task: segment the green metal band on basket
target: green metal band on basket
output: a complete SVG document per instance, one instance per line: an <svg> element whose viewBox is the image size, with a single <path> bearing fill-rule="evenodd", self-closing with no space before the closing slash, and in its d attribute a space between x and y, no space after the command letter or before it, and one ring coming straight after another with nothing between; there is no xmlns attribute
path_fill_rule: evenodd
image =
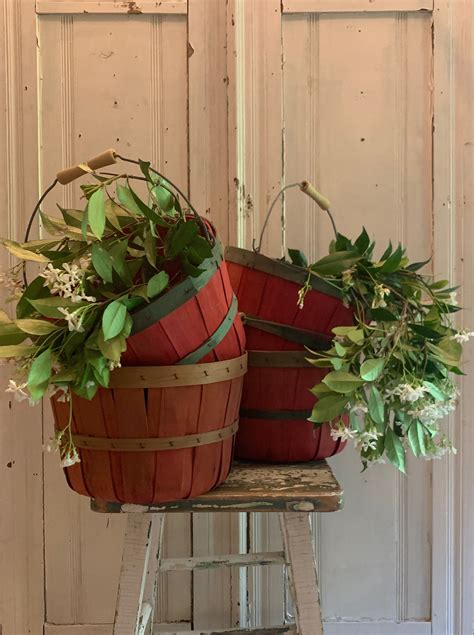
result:
<svg viewBox="0 0 474 635"><path fill-rule="evenodd" d="M224 319L216 330L199 348L192 352L178 362L177 365L190 364L195 364L211 351L222 341L229 331L237 314L238 303L235 294L233 298L226 315Z"/></svg>
<svg viewBox="0 0 474 635"><path fill-rule="evenodd" d="M271 410L267 411L255 409L240 409L240 417L245 418L267 420L306 420L312 415L312 410Z"/></svg>
<svg viewBox="0 0 474 635"><path fill-rule="evenodd" d="M291 264L280 260L276 260L255 252L235 247L227 247L225 251L225 260L234 263L239 264L247 268L256 270L297 284L303 287L308 277L308 269ZM342 300L342 295L333 287L315 274L312 274L310 282L312 289Z"/></svg>
<svg viewBox="0 0 474 635"><path fill-rule="evenodd" d="M174 311L195 295L208 283L223 261L222 245L217 240L212 250L212 256L204 261L200 266L206 269L202 274L196 277L189 276L179 284L172 288L165 294L159 297L146 306L142 307L132 314L133 324L131 335L138 333L148 328L162 319Z"/></svg>
<svg viewBox="0 0 474 635"><path fill-rule="evenodd" d="M313 368L311 364L307 359L309 353L304 351L248 351L248 364L249 368Z"/></svg>
<svg viewBox="0 0 474 635"><path fill-rule="evenodd" d="M196 434L173 437L149 438L115 438L93 437L85 435L72 434L72 438L76 447L89 450L131 452L141 452L175 450L197 447L219 442L229 438L237 433L238 427L238 418L230 425L220 429Z"/></svg>
<svg viewBox="0 0 474 635"><path fill-rule="evenodd" d="M258 329L265 332L279 336L287 341L305 346L313 350L328 350L331 346L332 338L324 334L314 332L296 327L258 318L248 315L244 315L243 319L244 323L250 327Z"/></svg>

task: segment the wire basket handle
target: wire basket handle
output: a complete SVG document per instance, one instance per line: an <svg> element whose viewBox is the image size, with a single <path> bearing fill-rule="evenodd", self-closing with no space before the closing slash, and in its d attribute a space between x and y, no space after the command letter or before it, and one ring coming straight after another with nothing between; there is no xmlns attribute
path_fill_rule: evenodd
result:
<svg viewBox="0 0 474 635"><path fill-rule="evenodd" d="M37 203L32 213L28 223L25 235L24 242L28 241L33 222L44 200L49 193L57 184L66 185L83 176L88 173L92 173L99 169L116 163L118 159L133 164L140 165L140 161L121 156L112 147L85 162L60 170L57 174L54 180L43 193ZM159 183L172 194L175 192L180 195L189 206L199 223L208 241L214 242L205 223L188 198L177 185L164 175L150 166L150 171L157 175L173 188L174 192L169 189L165 184Z"/></svg>
<svg viewBox="0 0 474 635"><path fill-rule="evenodd" d="M330 201L323 195L308 181L305 180L300 182L290 184L283 187L277 194L271 204L264 221L260 235L259 241L257 246L254 238L253 243L253 249L256 253L260 252L264 234L266 230L271 214L276 203L282 194L287 190L294 187L299 187L301 191L312 199L324 211L326 211L330 219L336 238L338 234L334 219L330 210Z"/></svg>

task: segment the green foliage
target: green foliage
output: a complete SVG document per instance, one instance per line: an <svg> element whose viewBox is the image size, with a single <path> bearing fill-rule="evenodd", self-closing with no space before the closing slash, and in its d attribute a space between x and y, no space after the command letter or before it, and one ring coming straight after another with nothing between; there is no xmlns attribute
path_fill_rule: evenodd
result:
<svg viewBox="0 0 474 635"><path fill-rule="evenodd" d="M434 281L428 276L418 273L429 261L410 264L401 245L395 248L390 244L378 260L373 255L375 246L364 229L354 242L339 234L331 244L328 255L307 267L309 278L299 295L300 306L311 287L311 278L318 278L331 285L342 301L353 313L353 324L333 328L334 339L329 350L313 354L309 361L316 367L330 369L322 381L310 391L318 398L310 420L317 424L330 423L334 436L344 439L353 439L360 453L364 467L385 458L403 473L406 468L406 448L416 456L433 457L454 449L440 429L439 420L454 408L458 392L450 374L458 374L462 353L461 343L474 334L456 330L451 317L459 308L454 301L455 286L451 288L447 280ZM299 253L291 249L290 258L294 264L302 265Z"/></svg>
<svg viewBox="0 0 474 635"><path fill-rule="evenodd" d="M87 399L92 398L100 386L108 387L111 370L119 364L132 328L132 313L190 275L199 275L208 265L213 246L197 217L184 214L172 187L154 172L147 161L139 161L142 176L126 175L107 176L93 173L94 182L81 185L85 200L84 209L66 209L59 207L60 218L41 212L42 227L54 237L20 243L9 240L1 241L7 250L21 261L11 269L9 286L17 291L16 320L11 320L4 311L0 311L0 358L16 358L17 378L11 381L11 391L18 391L18 397L29 396L33 402L44 396L49 386L70 390ZM23 289L21 282L21 269L25 261L33 261L43 266L42 272ZM145 181L147 200L141 199L131 182L137 178Z"/></svg>

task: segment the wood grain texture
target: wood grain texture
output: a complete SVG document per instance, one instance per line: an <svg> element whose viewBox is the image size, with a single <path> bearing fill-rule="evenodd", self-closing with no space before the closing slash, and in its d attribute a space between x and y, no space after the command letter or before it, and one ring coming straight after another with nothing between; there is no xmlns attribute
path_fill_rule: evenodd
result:
<svg viewBox="0 0 474 635"><path fill-rule="evenodd" d="M425 11L429 12L433 11L434 0L282 0L282 9L283 13L330 13L359 12L412 12Z"/></svg>
<svg viewBox="0 0 474 635"><path fill-rule="evenodd" d="M317 577L309 514L305 513L281 513L280 522L286 559L288 564L288 571L289 583L295 611L297 630L300 635L323 635L323 630Z"/></svg>
<svg viewBox="0 0 474 635"><path fill-rule="evenodd" d="M187 97L186 82L174 81L175 77L187 77L186 19L185 15L65 15L39 15L39 48L42 89L40 127L42 139L40 158L44 187L60 167L76 163L113 145L124 154L152 159L172 180L186 187L188 170ZM125 519L90 514L86 501L67 489L56 456L46 455L45 510L46 519L45 544L47 565L46 598L49 622L57 624L110 624L113 619ZM176 573L163 580L159 601L161 614L165 620L188 620L190 616L190 586L188 573ZM190 555L190 517L184 514L171 519L166 531L168 555ZM53 193L45 211L55 210L55 203L77 206L80 200L77 183ZM45 407L45 442L52 434L53 428L49 409ZM35 105L32 119L38 119Z"/></svg>
<svg viewBox="0 0 474 635"><path fill-rule="evenodd" d="M36 0L36 11L39 15L76 14L82 15L93 14L120 14L132 16L146 14L187 14L187 4L186 0L142 0L127 2L112 0Z"/></svg>
<svg viewBox="0 0 474 635"><path fill-rule="evenodd" d="M2 510L0 517L0 619L3 635L22 634L41 635L44 621L43 585L44 567L42 543L43 523L42 414L41 404L33 408L14 402L13 395L3 393L14 368L6 364L0 370L1 397L0 402L0 503ZM22 241L25 226L37 197L38 169L35 152L30 151L38 144L36 107L37 95L35 64L36 51L34 3L29 0L5 0L0 2L0 110L2 114L0 125L0 204L2 211L0 222L0 235ZM2 249L0 254L1 268L5 270L17 263ZM5 304L7 294L3 285L0 291L1 303L12 315L14 308L11 304ZM33 231L37 238L37 226Z"/></svg>
<svg viewBox="0 0 474 635"><path fill-rule="evenodd" d="M207 512L216 511L314 511L329 512L341 509L343 493L329 465L324 461L287 465L235 462L227 481L218 488L193 500L182 501L148 506L115 504L104 501L94 500L91 504L94 511L109 513L127 513L191 511Z"/></svg>

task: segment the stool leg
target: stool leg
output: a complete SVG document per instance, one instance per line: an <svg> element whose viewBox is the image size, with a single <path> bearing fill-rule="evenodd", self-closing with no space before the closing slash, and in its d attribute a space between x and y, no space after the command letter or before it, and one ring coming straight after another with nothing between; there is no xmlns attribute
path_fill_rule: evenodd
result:
<svg viewBox="0 0 474 635"><path fill-rule="evenodd" d="M151 633L156 595L156 582L161 554L162 529L164 522L164 514L137 514L128 514L121 568L114 624L113 635L145 635L147 631Z"/></svg>
<svg viewBox="0 0 474 635"><path fill-rule="evenodd" d="M294 605L298 635L323 635L323 630L314 551L312 541L309 513L289 512L284 512L279 514L289 578L290 590Z"/></svg>

